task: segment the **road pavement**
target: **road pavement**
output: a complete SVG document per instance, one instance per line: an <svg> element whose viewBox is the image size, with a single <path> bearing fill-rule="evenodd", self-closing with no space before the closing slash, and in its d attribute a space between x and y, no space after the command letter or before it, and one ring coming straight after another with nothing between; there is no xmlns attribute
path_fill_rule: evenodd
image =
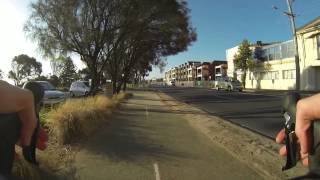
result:
<svg viewBox="0 0 320 180"><path fill-rule="evenodd" d="M270 138L274 138L279 130L283 127L284 123L281 113L281 100L283 96L283 92L272 92L268 93L264 92L259 93L251 92L237 92L219 91L211 89L196 88L167 87L169 88L156 88L159 90L178 100L200 108L205 111L213 115L218 116L244 127L259 133Z"/></svg>
<svg viewBox="0 0 320 180"><path fill-rule="evenodd" d="M75 159L76 171L77 176L81 179L146 180L196 180L229 179L263 179L258 173L246 164L235 158L223 148L211 141L202 133L194 129L183 116L175 113L162 101L156 93L140 91L142 92L136 92L134 98L128 101L117 115L112 121L110 125L104 128L92 138L88 139L88 143L83 146L82 150L77 154Z"/></svg>

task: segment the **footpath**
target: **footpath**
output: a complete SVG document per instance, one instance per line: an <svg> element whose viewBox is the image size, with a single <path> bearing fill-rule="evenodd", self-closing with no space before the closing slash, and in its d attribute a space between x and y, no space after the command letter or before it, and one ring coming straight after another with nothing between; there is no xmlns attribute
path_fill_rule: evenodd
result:
<svg viewBox="0 0 320 180"><path fill-rule="evenodd" d="M174 100L164 95L153 92L135 91L133 98L124 103L109 125L102 127L100 131L92 137L81 147L80 151L76 154L74 162L76 175L77 179L126 180L199 180L225 179L227 180L242 179L244 180L271 179L252 165L238 158L230 151L222 146L220 142L214 141L192 121L198 121L202 114L199 111L191 109L181 109L180 105Z"/></svg>

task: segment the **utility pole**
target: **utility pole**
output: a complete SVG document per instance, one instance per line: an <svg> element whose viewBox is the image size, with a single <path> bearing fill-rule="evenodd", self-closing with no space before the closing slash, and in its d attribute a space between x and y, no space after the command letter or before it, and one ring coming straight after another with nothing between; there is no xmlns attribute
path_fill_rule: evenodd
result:
<svg viewBox="0 0 320 180"><path fill-rule="evenodd" d="M293 35L294 44L295 48L295 56L296 74L296 91L300 91L300 66L299 53L297 37L296 29L295 18L295 14L293 13L292 6L292 0L287 0L288 10L290 12L285 12L285 14L289 16L291 23L291 27Z"/></svg>

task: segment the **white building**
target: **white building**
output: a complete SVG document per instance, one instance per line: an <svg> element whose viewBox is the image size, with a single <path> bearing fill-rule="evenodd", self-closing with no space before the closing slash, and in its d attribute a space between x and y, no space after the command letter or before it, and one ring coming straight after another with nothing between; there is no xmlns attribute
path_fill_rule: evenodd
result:
<svg viewBox="0 0 320 180"><path fill-rule="evenodd" d="M263 53L263 61L257 61L255 68L252 72L248 71L246 81L246 88L261 89L280 89L284 90L295 89L296 75L296 68L294 54L294 47L292 39L291 41L276 43L262 47ZM320 90L320 17L319 17L297 30L300 71L300 89L305 90L316 91ZM227 50L226 55L228 63L228 75L232 77L234 72L239 75L239 71L238 73L234 71L233 59L238 50L238 46Z"/></svg>
<svg viewBox="0 0 320 180"><path fill-rule="evenodd" d="M295 68L294 51L293 40L284 42L261 46L262 52L262 59L259 60L255 59L255 66L253 71L247 71L246 84L246 88L255 89L277 89L286 90L295 88ZM239 46L227 50L228 66L235 67L233 62L234 56L237 52ZM229 68L228 75L232 77L234 72L237 76L237 79L241 81L241 77L243 72L239 71L235 72L235 71ZM254 51L256 50L257 46L253 45L251 49Z"/></svg>

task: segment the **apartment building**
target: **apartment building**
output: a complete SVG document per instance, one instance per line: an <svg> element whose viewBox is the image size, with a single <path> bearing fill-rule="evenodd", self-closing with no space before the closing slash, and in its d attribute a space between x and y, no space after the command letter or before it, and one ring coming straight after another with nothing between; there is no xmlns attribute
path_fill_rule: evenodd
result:
<svg viewBox="0 0 320 180"><path fill-rule="evenodd" d="M214 61L200 63L202 62L198 61L189 61L185 63L181 64L176 67L171 69L166 72L165 73L165 80L168 84L169 83L173 81L180 82L203 81L213 80L215 79L216 71L216 66L221 66L219 65L225 64L224 68L225 66L226 68L226 61L218 60L212 60Z"/></svg>
<svg viewBox="0 0 320 180"><path fill-rule="evenodd" d="M172 84L170 83L176 81L178 70L178 69L179 68L175 67L173 68L172 68L169 70L165 72L165 77L164 79L165 83L170 84Z"/></svg>
<svg viewBox="0 0 320 180"><path fill-rule="evenodd" d="M208 62L204 62L199 66L197 67L196 72L196 80L199 81L205 81L209 80L210 75L209 71L210 67L210 63Z"/></svg>
<svg viewBox="0 0 320 180"><path fill-rule="evenodd" d="M216 76L226 76L226 72L228 67L227 65L227 61L223 60L212 60L214 61L210 62L209 71L209 79L211 80L215 80L216 78Z"/></svg>
<svg viewBox="0 0 320 180"><path fill-rule="evenodd" d="M187 81L194 81L196 80L197 72L197 67L201 65L201 62L197 61L189 61L187 66L187 70L188 74L187 75Z"/></svg>
<svg viewBox="0 0 320 180"><path fill-rule="evenodd" d="M166 72L165 73L165 80L168 84L169 83L173 81L192 81L196 80L197 72L196 73L197 67L201 65L201 62L197 61L188 61L188 62L178 65L178 66L171 69Z"/></svg>
<svg viewBox="0 0 320 180"><path fill-rule="evenodd" d="M222 65L215 66L215 71L214 75L215 75L214 79L221 77L226 77L227 75L228 65L226 64L220 64Z"/></svg>

